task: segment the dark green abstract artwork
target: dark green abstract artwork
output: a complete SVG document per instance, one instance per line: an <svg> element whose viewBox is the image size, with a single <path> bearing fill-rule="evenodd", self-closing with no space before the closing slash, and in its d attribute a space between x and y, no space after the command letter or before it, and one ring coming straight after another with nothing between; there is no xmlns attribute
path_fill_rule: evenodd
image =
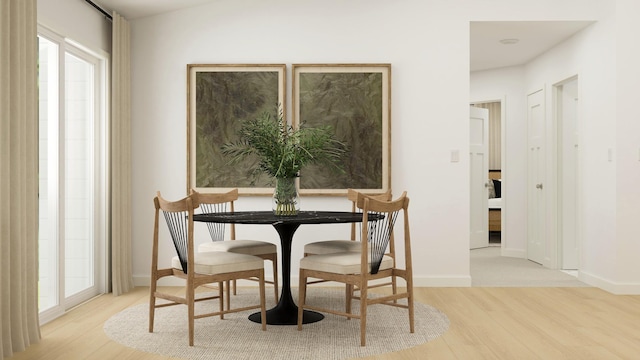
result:
<svg viewBox="0 0 640 360"><path fill-rule="evenodd" d="M382 95L385 84L382 72L299 72L299 105L298 120L305 126L311 127L329 125L335 130L336 138L346 145L347 150L342 162L342 172L327 166L310 166L302 171L300 182L300 189L382 189L384 184L383 137L383 127L387 125L383 120L383 103L387 99Z"/></svg>
<svg viewBox="0 0 640 360"><path fill-rule="evenodd" d="M266 176L256 176L258 163L250 158L238 164L229 165L229 158L222 154L221 148L224 144L237 141L239 130L243 121L259 117L265 111L274 112L281 99L281 78L278 71L200 71L195 74L195 99L195 137L195 186L199 188L256 188L273 187L272 180Z"/></svg>

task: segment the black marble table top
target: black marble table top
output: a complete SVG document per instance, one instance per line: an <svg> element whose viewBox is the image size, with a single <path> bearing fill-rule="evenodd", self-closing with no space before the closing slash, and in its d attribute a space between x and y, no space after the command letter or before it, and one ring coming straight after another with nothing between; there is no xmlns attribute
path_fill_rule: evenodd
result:
<svg viewBox="0 0 640 360"><path fill-rule="evenodd" d="M362 213L331 211L299 211L297 215L293 215L279 216L274 214L273 211L237 211L235 212L215 213L197 214L193 216L194 221L226 223L251 224L269 224L273 225L281 223L312 224L345 223L362 222Z"/></svg>

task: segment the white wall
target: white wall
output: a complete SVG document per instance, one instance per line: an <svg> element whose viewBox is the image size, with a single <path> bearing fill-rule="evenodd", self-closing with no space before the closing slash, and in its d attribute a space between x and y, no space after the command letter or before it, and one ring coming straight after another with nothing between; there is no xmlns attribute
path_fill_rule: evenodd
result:
<svg viewBox="0 0 640 360"><path fill-rule="evenodd" d="M37 15L38 23L45 26L58 34L81 44L91 50L99 53L103 52L109 54L111 53L111 24L109 20L83 0L37 0Z"/></svg>
<svg viewBox="0 0 640 360"><path fill-rule="evenodd" d="M617 205L616 210L617 218L616 227L617 245L615 250L616 262L616 271L613 290L621 293L640 293L640 265L638 258L640 251L640 241L638 221L640 210L640 187L638 186L640 178L640 123L638 115L638 86L640 78L640 51L637 40L633 40L638 32L638 21L637 16L640 12L640 2L633 0L617 0L616 17L617 46L616 73L618 80L615 95L617 99L617 108L615 112L617 123L615 163L616 169L616 197Z"/></svg>
<svg viewBox="0 0 640 360"><path fill-rule="evenodd" d="M581 251L579 265L581 274L584 278L593 276L611 280L614 274L615 254L610 242L603 239L616 239L615 223L616 209L615 163L608 161L608 151L615 149L616 122L603 120L615 113L616 105L615 95L616 79L611 72L602 69L615 69L615 57L602 55L616 53L615 42L610 39L615 33L612 19L604 18L546 54L537 59L527 66L526 86L529 90L544 87L546 97L546 111L548 127L553 126L552 85L575 75L579 75L579 165L580 197L579 214ZM548 164L553 164L551 156L554 151L555 138L548 136ZM549 192L554 195L553 179L548 178ZM555 238L556 234L548 233L547 239ZM548 208L548 213L552 212L552 208ZM551 201L547 206L554 206Z"/></svg>
<svg viewBox="0 0 640 360"><path fill-rule="evenodd" d="M148 276L153 213L152 199L157 189L169 198L183 197L186 190L186 63L366 63L387 62L392 64L392 182L394 194L406 189L411 197L412 234L414 255L414 274L417 285L469 285L468 111L469 95L469 21L490 20L597 20L611 4L603 0L582 1L578 0L525 2L514 5L512 0L495 0L489 5L466 0L444 2L435 0L375 1L358 0L346 2L337 0L309 1L278 0L269 2L221 0L208 5L132 21L133 162L134 216L134 274L138 283L145 283ZM343 237L347 231L339 226L302 226L297 233L293 246L293 259L299 258L304 243L326 237ZM348 208L343 198L303 198L303 209ZM277 237L274 229L263 227L245 229L244 235L260 237L276 242ZM242 198L242 207L269 209L269 198ZM461 162L450 163L451 150L460 150ZM171 251L168 241L162 253L168 256ZM294 276L298 271L295 261L292 265Z"/></svg>
<svg viewBox="0 0 640 360"><path fill-rule="evenodd" d="M134 274L139 277L148 276L152 222L151 199L157 189L170 198L184 197L186 186L185 172L186 166L185 105L186 63L293 63L388 62L392 64L392 145L393 186L395 194L406 189L411 197L417 278L445 279L459 285L468 285L468 189L466 160L456 163L448 162L451 149L464 149L467 145L466 121L456 120L468 117L465 100L440 96L439 83L451 82L464 89L468 88L468 56L454 55L468 52L468 22L461 19L452 22L420 9L420 16L412 9L380 1L370 10L371 2L359 1L344 3L311 2L304 6L288 1L265 4L258 1L240 6L232 1L221 1L214 4L132 22L133 72L133 139L148 139L133 144L134 180L134 238L143 240L134 244ZM343 237L348 233L340 226L302 226L293 245L293 259L301 257L303 243L325 237ZM303 209L349 207L344 199L303 198ZM272 228L258 227L246 235L277 241L276 232ZM270 209L269 198L242 199L245 207ZM453 65L467 70L443 76L439 69ZM442 27L460 41L444 41L439 35ZM425 47L410 45L429 42L431 50L425 54ZM153 143L172 144L170 148L158 149ZM401 28L392 32L384 23ZM419 31L409 24L422 24ZM402 172L413 168L416 172ZM292 270L297 273L295 262Z"/></svg>

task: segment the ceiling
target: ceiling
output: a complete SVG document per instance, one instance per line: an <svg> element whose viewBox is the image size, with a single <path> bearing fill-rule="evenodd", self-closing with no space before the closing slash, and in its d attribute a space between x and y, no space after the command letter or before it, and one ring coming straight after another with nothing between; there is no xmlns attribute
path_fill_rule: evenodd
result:
<svg viewBox="0 0 640 360"><path fill-rule="evenodd" d="M115 11L129 20L155 15L212 2L213 0L91 0L108 12Z"/></svg>
<svg viewBox="0 0 640 360"><path fill-rule="evenodd" d="M586 21L504 21L498 22L489 21L485 22L470 22L470 71L476 71L511 66L522 65L527 63L593 23ZM505 39L519 39L516 44L504 45L499 41Z"/></svg>
<svg viewBox="0 0 640 360"><path fill-rule="evenodd" d="M470 71L476 71L525 64L593 23L586 21L483 21L470 23ZM216 0L92 0L97 4L109 12L114 10L130 20L177 10L209 3ZM519 39L516 44L504 45L499 42L503 39Z"/></svg>

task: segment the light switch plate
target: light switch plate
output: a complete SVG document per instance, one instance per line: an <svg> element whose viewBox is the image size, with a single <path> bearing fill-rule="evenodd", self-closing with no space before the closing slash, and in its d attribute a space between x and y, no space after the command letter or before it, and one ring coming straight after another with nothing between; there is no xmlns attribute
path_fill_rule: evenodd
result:
<svg viewBox="0 0 640 360"><path fill-rule="evenodd" d="M459 162L459 150L451 150L451 162Z"/></svg>

